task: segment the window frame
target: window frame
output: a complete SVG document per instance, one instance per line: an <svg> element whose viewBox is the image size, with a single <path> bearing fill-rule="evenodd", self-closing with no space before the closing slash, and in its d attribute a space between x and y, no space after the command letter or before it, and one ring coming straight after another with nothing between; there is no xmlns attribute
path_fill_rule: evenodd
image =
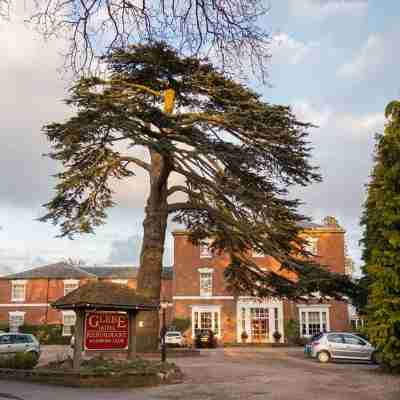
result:
<svg viewBox="0 0 400 400"><path fill-rule="evenodd" d="M75 279L69 279L63 281L63 290L64 296L65 296L78 288L79 288L79 280ZM74 289L67 290L67 287L68 285L71 286L73 285L74 287Z"/></svg>
<svg viewBox="0 0 400 400"><path fill-rule="evenodd" d="M214 333L215 337L221 338L221 332L222 328L221 325L221 306L215 305L205 305L203 306L199 305L197 306L192 306L192 317L191 321L192 329L192 338L194 339L196 335L197 330L207 329L211 329ZM211 328L206 328L201 326L202 321L201 314L210 312L211 316Z"/></svg>
<svg viewBox="0 0 400 400"><path fill-rule="evenodd" d="M306 242L305 246L304 244L304 249L310 253L313 255L311 256L317 256L318 254L318 247L319 237L311 236L307 236L304 238Z"/></svg>
<svg viewBox="0 0 400 400"><path fill-rule="evenodd" d="M199 249L199 258L202 259L208 258L212 258L214 254L213 253L212 249L210 247L211 239L207 239L202 241L205 243L200 244Z"/></svg>
<svg viewBox="0 0 400 400"><path fill-rule="evenodd" d="M199 275L199 293L200 297L212 297L213 295L213 275L214 269L212 268L200 268L198 269ZM209 282L208 288L203 287L204 277L206 274Z"/></svg>
<svg viewBox="0 0 400 400"><path fill-rule="evenodd" d="M26 291L27 281L25 280L13 280L11 283L11 301L14 302L25 302L26 300ZM14 288L17 286L23 286L23 295L19 297L16 297L15 295Z"/></svg>
<svg viewBox="0 0 400 400"><path fill-rule="evenodd" d="M69 310L67 311L62 311L62 336L72 336L72 327L75 326L76 320L76 313L73 311ZM74 317L74 323L72 324L66 324L66 317Z"/></svg>
<svg viewBox="0 0 400 400"><path fill-rule="evenodd" d="M18 332L19 328L25 324L25 311L11 311L7 314L9 314L8 319L9 321L10 333L14 333ZM12 324L11 322L16 316L20 323L16 324ZM13 330L14 326L16 329L16 331Z"/></svg>
<svg viewBox="0 0 400 400"><path fill-rule="evenodd" d="M320 306L322 305L314 306L311 305L307 306L301 305L300 307L298 304L299 312L299 323L300 337L310 338L316 334L315 332L311 332L310 327L310 322L309 313L313 313L315 312L319 314L319 318L320 332L330 332L330 316L329 311L330 305ZM323 316L325 312L325 331L323 328L324 321ZM303 325L305 325L305 334L303 329ZM303 314L306 316L303 322Z"/></svg>

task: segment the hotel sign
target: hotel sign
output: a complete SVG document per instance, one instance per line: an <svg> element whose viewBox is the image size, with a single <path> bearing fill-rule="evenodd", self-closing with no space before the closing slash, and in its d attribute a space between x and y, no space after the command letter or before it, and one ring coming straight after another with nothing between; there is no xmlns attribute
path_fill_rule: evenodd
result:
<svg viewBox="0 0 400 400"><path fill-rule="evenodd" d="M128 319L127 314L122 313L104 312L91 312L86 314L85 327L85 349L90 350L122 350L128 348Z"/></svg>

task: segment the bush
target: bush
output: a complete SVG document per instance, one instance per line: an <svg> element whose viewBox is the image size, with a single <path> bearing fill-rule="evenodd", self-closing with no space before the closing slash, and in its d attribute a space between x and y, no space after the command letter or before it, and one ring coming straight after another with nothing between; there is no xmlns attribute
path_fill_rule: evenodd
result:
<svg viewBox="0 0 400 400"><path fill-rule="evenodd" d="M38 340L42 345L66 345L70 343L70 336L62 336L62 325L57 325L24 325L20 327L19 331L22 333L26 333L33 334Z"/></svg>
<svg viewBox="0 0 400 400"><path fill-rule="evenodd" d="M9 357L5 356L0 358L0 368L21 369L33 369L37 365L39 358L35 353L30 352L28 353L18 353L14 355Z"/></svg>
<svg viewBox="0 0 400 400"><path fill-rule="evenodd" d="M285 331L286 339L289 344L301 345L300 340L301 342L300 333L300 326L298 321L293 319L291 319L285 322Z"/></svg>
<svg viewBox="0 0 400 400"><path fill-rule="evenodd" d="M8 332L9 330L9 323L4 321L0 321L0 332Z"/></svg>

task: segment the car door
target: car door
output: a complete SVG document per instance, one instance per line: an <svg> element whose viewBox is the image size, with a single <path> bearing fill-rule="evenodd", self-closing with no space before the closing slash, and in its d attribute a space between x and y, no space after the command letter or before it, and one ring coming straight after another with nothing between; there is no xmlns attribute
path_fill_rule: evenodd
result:
<svg viewBox="0 0 400 400"><path fill-rule="evenodd" d="M27 335L19 334L15 335L12 335L12 346L17 353L22 352L28 351L31 346L31 344L28 340L28 339Z"/></svg>
<svg viewBox="0 0 400 400"><path fill-rule="evenodd" d="M11 335L7 334L8 335L1 335L0 338L0 354L3 355L12 353Z"/></svg>
<svg viewBox="0 0 400 400"><path fill-rule="evenodd" d="M332 333L327 335L328 347L330 353L333 358L346 358L347 356L347 347L344 341L343 335L338 333Z"/></svg>
<svg viewBox="0 0 400 400"><path fill-rule="evenodd" d="M362 359L369 359L369 347L365 341L358 337L354 335L348 334L344 334L343 337L349 354L349 358Z"/></svg>

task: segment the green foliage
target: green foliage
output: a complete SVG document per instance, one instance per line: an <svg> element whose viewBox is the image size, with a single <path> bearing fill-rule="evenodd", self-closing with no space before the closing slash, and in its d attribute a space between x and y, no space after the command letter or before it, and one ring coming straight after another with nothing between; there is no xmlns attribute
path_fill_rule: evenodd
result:
<svg viewBox="0 0 400 400"><path fill-rule="evenodd" d="M62 336L62 325L58 325L54 324L55 325L24 325L18 330L22 333L29 333L34 335L42 345L65 345L70 343L70 336Z"/></svg>
<svg viewBox="0 0 400 400"><path fill-rule="evenodd" d="M38 358L37 354L32 352L24 353L21 352L11 356L4 356L0 357L0 368L21 369L32 369L36 366L38 362Z"/></svg>
<svg viewBox="0 0 400 400"><path fill-rule="evenodd" d="M361 223L364 228L362 243L364 247L363 256L365 263L364 270L368 284L368 302L365 309L367 317L367 331L370 339L382 354L382 362L388 370L400 372L400 101L390 103L386 109L386 115L389 119L383 135L376 135L375 162L368 189L368 194L364 207Z"/></svg>
<svg viewBox="0 0 400 400"><path fill-rule="evenodd" d="M289 344L299 344L300 340L300 328L299 323L297 320L291 319L284 322L284 329L286 340Z"/></svg>
<svg viewBox="0 0 400 400"><path fill-rule="evenodd" d="M312 262L300 236L301 223L309 219L298 213L299 200L288 198L288 188L293 185L306 186L321 179L317 170L310 162L311 148L307 138L312 125L298 120L288 106L269 104L247 87L223 75L210 63L190 57L183 58L162 42L116 50L102 60L108 69L108 81L97 78L82 78L72 89L67 104L75 108L76 114L63 123L54 123L44 127L44 132L51 144L50 157L62 164L62 171L57 176L56 196L46 205L48 212L41 220L60 224L62 236L94 232L95 228L105 222L107 209L113 206L113 182L134 177L139 167L150 173L151 190L146 209L146 226L151 223L154 229L144 232L141 272L159 275L149 277L145 285L141 275L139 281L140 290L152 290L148 283L160 280L160 272L149 267L144 260L161 260L168 216L173 216L173 221L185 225L192 243L199 244L213 237L212 249L230 254L232 262L225 272L229 288L238 293L266 296L277 295L294 298L314 291L333 296L341 295L350 285L348 279ZM248 255L249 248L270 255L283 265L279 272L261 270ZM164 114L162 92L172 88L176 93L176 113ZM188 201L176 202L167 201L168 195L184 192ZM145 150L151 157L133 157L132 149ZM178 175L185 184L171 186L170 177ZM287 279L288 272L296 273L300 280Z"/></svg>
<svg viewBox="0 0 400 400"><path fill-rule="evenodd" d="M175 329L180 332L183 333L190 327L191 323L191 322L190 318L179 317L175 317L171 323L171 329Z"/></svg>

